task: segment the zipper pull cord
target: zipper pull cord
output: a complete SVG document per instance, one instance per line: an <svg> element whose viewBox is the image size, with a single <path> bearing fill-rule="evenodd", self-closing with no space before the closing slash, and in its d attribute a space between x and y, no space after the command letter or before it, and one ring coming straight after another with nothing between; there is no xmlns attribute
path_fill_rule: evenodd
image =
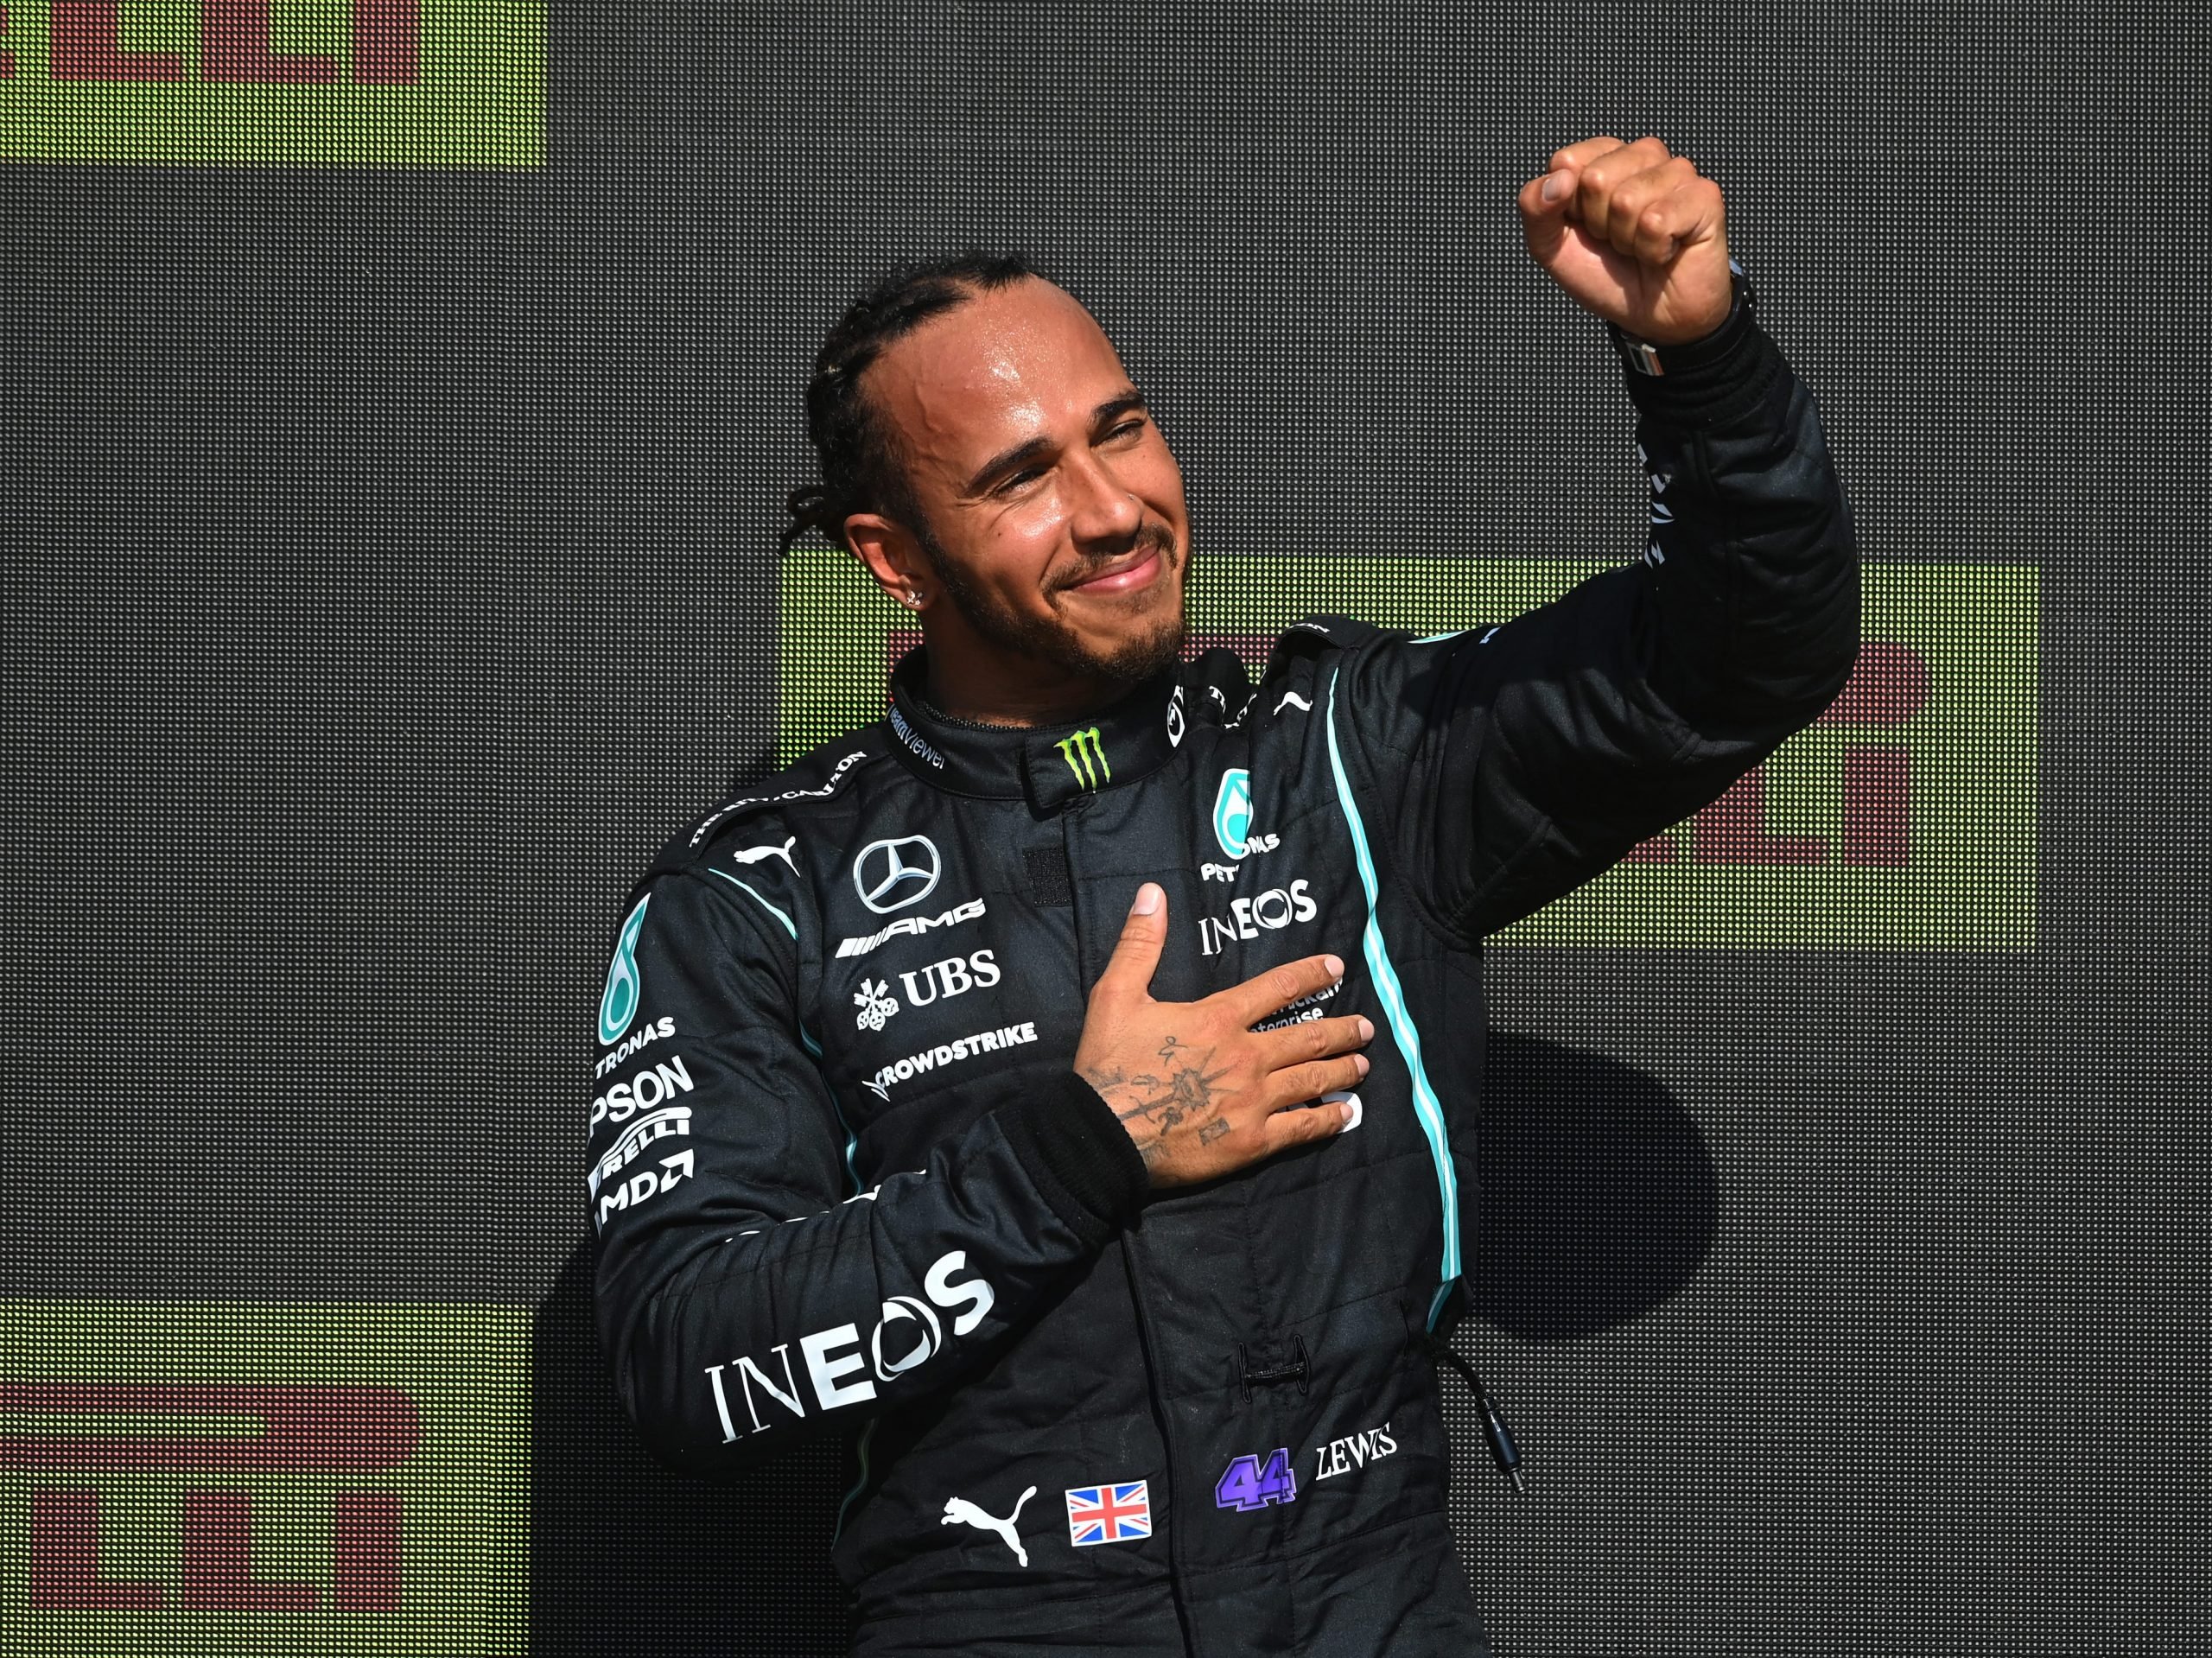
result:
<svg viewBox="0 0 2212 1658"><path fill-rule="evenodd" d="M1516 1491L1525 1494L1526 1489L1520 1471L1521 1457L1510 1429L1484 1386L1467 1363L1446 1340L1433 1337L1428 1339L1433 1357L1442 1361L1458 1372L1471 1391L1480 1413L1485 1439L1493 1459L1500 1472L1510 1479Z"/></svg>

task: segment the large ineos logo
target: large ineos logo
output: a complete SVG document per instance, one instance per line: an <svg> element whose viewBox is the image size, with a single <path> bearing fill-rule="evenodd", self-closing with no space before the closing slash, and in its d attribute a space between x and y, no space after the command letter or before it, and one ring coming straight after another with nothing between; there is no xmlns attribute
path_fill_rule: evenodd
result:
<svg viewBox="0 0 2212 1658"><path fill-rule="evenodd" d="M942 1348L944 1337L940 1322L934 1310L925 1302L912 1296L894 1296L882 1302L881 1318L871 1338L871 1354L876 1375L886 1382L932 1357ZM919 1327L911 1332L916 1342L903 1356L887 1362L883 1350L885 1332L894 1322L912 1322Z"/></svg>
<svg viewBox="0 0 2212 1658"><path fill-rule="evenodd" d="M936 889L942 871L938 851L927 836L912 835L878 841L865 847L854 863L854 879L857 894L870 911L885 914L919 901Z"/></svg>

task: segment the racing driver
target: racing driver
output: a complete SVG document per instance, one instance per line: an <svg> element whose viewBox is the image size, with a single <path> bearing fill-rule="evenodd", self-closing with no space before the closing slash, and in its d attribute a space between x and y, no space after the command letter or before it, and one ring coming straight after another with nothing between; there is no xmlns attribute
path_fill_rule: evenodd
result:
<svg viewBox="0 0 2212 1658"><path fill-rule="evenodd" d="M1855 657L1859 594L1851 522L1812 397L1756 322L1715 184L1653 137L1561 149L1517 198L1530 254L1610 330L1635 408L1654 521L1641 556L1503 625L1424 639L1322 616L1282 632L1255 683L1225 650L1182 660L1191 534L1180 472L1141 392L1086 308L1020 260L974 253L897 270L847 310L819 353L807 401L822 481L793 495L793 535L817 528L847 547L924 636L891 674L887 718L821 748L676 835L629 899L601 1005L586 1181L599 1242L595 1314L619 1394L657 1457L695 1473L728 1474L798 1432L863 1428L833 1555L856 1601L860 1654L1445 1655L1488 1650L1446 1521L1447 1448L1428 1344L1460 1302L1484 1039L1480 943L1714 797L1837 696Z"/></svg>

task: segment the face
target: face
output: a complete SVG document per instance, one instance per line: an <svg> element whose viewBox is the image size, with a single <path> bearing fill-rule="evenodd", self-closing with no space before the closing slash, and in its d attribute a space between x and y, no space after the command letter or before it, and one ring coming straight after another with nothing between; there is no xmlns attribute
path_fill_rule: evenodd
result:
<svg viewBox="0 0 2212 1658"><path fill-rule="evenodd" d="M855 546L894 596L912 584L955 612L928 629L934 657L947 645L1087 679L1134 683L1175 660L1184 636L1183 587L1190 544L1181 472L1110 344L1090 313L1060 288L1032 278L973 298L893 344L868 370L861 387L891 434L922 522L911 526L858 516L847 525Z"/></svg>

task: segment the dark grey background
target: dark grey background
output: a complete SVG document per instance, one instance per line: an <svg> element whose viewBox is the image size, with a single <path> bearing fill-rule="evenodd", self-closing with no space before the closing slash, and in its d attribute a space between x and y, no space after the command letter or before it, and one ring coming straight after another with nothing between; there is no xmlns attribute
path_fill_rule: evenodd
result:
<svg viewBox="0 0 2212 1658"><path fill-rule="evenodd" d="M2185 1651L2203 1640L2205 815L2208 275L2203 61L2186 7L1559 7L593 6L554 3L550 165L528 175L13 166L0 169L0 365L8 414L0 931L6 1167L0 1294L542 1302L537 1633L546 1650L832 1651L837 1602L817 1565L836 1456L807 1451L747 1491L708 1494L640 1468L606 1411L582 1319L578 1180L590 1012L620 893L677 820L760 764L772 739L774 544L782 491L808 474L798 404L810 353L845 296L892 257L971 239L1021 245L1068 272L1153 393L1190 482L1202 548L1630 555L1641 543L1628 404L1598 332L1525 257L1511 198L1554 147L1595 132L1656 133L1719 181L1770 329L1820 396L1870 559L2032 561L2044 570L2041 944L2032 956L1516 950L1491 957L1502 1048L1484 1326L1462 1337L1524 1441L1534 1492L1514 1500L1471 1444L1461 1477L1465 1552L1501 1654L2118 1654Z"/></svg>

